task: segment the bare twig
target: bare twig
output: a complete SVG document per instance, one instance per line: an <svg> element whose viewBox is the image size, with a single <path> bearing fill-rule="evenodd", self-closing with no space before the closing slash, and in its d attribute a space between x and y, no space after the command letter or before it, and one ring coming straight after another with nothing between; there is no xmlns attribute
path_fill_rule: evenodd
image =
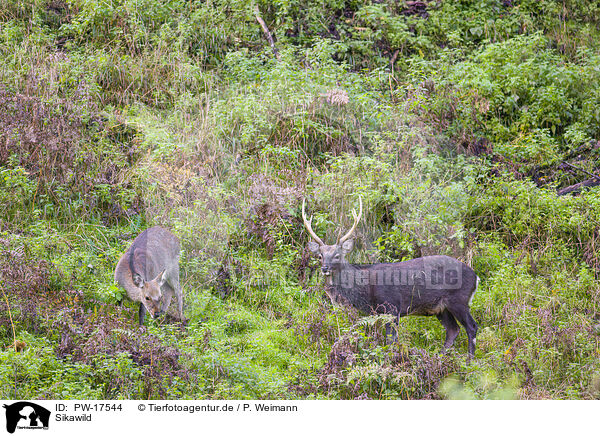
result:
<svg viewBox="0 0 600 436"><path fill-rule="evenodd" d="M261 18L259 9L257 4L255 7L255 16L258 22L262 28L265 35L270 45L277 60L280 60L280 56L278 51L275 45L274 40L266 24L262 18Z"/></svg>
<svg viewBox="0 0 600 436"><path fill-rule="evenodd" d="M574 192L579 192L582 188L587 187L591 187L600 185L600 176L592 179L588 179L583 182L568 186L557 191L557 195L562 196Z"/></svg>
<svg viewBox="0 0 600 436"><path fill-rule="evenodd" d="M390 60L390 67L392 72L394 72L394 65L399 53L399 49L397 49L393 54L392 58Z"/></svg>
<svg viewBox="0 0 600 436"><path fill-rule="evenodd" d="M565 161L562 163L572 168L580 171L600 181L600 176L599 176L584 169L571 164Z"/></svg>

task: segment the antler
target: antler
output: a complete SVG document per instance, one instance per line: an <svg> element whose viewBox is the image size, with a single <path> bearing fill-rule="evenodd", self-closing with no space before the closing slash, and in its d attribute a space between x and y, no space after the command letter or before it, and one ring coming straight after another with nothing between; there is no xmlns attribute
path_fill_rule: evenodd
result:
<svg viewBox="0 0 600 436"><path fill-rule="evenodd" d="M305 198L303 198L302 209L302 216L304 224L309 233L314 240L320 245L325 245L323 241L318 237L312 229L311 222L312 224L312 215L310 219L306 219L305 208Z"/></svg>
<svg viewBox="0 0 600 436"><path fill-rule="evenodd" d="M362 216L363 208L362 202L362 198L363 197L359 196L359 213L357 217L355 209L352 210L352 214L354 218L354 223L352 227L343 237L338 240L337 244L341 244L351 237Z"/></svg>

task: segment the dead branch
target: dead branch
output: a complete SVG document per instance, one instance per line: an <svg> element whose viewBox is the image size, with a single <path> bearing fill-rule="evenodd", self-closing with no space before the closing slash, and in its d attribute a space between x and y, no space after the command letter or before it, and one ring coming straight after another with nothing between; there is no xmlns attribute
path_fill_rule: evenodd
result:
<svg viewBox="0 0 600 436"><path fill-rule="evenodd" d="M393 54L392 58L390 59L390 63L391 71L394 72L394 66L395 62L397 59L399 53L399 49L397 49Z"/></svg>
<svg viewBox="0 0 600 436"><path fill-rule="evenodd" d="M280 60L280 56L277 48L276 48L274 40L266 24L262 18L261 18L259 10L257 4L255 7L255 16L258 22L262 28L265 35L270 45L277 60Z"/></svg>
<svg viewBox="0 0 600 436"><path fill-rule="evenodd" d="M600 185L600 177L595 177L576 184L568 186L557 191L557 195L562 196L571 193L578 193L582 189L586 187L591 187Z"/></svg>
<svg viewBox="0 0 600 436"><path fill-rule="evenodd" d="M600 181L600 176L599 176L588 171L584 169L571 164L565 161L562 163L572 168L582 172Z"/></svg>

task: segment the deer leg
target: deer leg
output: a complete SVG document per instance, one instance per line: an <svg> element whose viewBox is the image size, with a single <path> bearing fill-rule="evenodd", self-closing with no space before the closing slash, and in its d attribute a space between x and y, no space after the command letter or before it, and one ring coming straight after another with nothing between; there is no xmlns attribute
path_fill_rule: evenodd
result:
<svg viewBox="0 0 600 436"><path fill-rule="evenodd" d="M174 283L166 283L163 287L163 301L161 307L161 313L166 313L170 305L173 295L177 297L178 306L177 311L177 315L174 317L179 321L183 321L183 300L181 294L181 290L178 281L174 281Z"/></svg>
<svg viewBox="0 0 600 436"><path fill-rule="evenodd" d="M468 309L469 308L461 308L457 309L450 309L451 314L463 325L466 331L468 339L468 348L469 356L474 356L475 351L476 333L477 335L478 326L472 317Z"/></svg>
<svg viewBox="0 0 600 436"><path fill-rule="evenodd" d="M145 307L143 303L140 303L139 314L139 325L141 326L143 325L146 312L146 311Z"/></svg>
<svg viewBox="0 0 600 436"><path fill-rule="evenodd" d="M179 280L179 267L177 266L170 274L168 281L163 285L171 294L168 301L175 295L177 299L177 314L176 319L180 321L184 321L183 314L183 302L182 289ZM167 305L164 310L168 309L168 305Z"/></svg>
<svg viewBox="0 0 600 436"><path fill-rule="evenodd" d="M446 331L446 337L443 348L443 353L454 344L456 338L460 332L460 328L456 321L454 317L448 310L444 310L444 311L436 315L439 320L444 327Z"/></svg>
<svg viewBox="0 0 600 436"><path fill-rule="evenodd" d="M472 340L470 340L469 345L469 351L470 355L474 356L475 351L476 335L478 330L478 326L477 324L471 315L470 312L467 312L467 318L473 332L472 335Z"/></svg>
<svg viewBox="0 0 600 436"><path fill-rule="evenodd" d="M170 305L173 294L173 290L168 285L164 285L166 289L163 290L163 300L161 306L161 314L165 314L168 309Z"/></svg>
<svg viewBox="0 0 600 436"><path fill-rule="evenodd" d="M178 306L177 306L179 321L183 321L184 320L183 313L183 295L181 286L179 282L179 281L178 277L177 279L173 280L172 287L177 298L177 300Z"/></svg>

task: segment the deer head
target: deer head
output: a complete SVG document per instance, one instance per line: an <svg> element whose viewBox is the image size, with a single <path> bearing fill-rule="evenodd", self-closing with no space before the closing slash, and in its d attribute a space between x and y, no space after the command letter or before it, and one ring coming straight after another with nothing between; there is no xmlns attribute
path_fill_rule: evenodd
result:
<svg viewBox="0 0 600 436"><path fill-rule="evenodd" d="M353 239L350 239L358 224L362 216L363 208L362 203L362 199L359 195L359 212L357 216L355 209L351 210L354 218L354 223L350 230L343 236L338 238L334 245L326 245L316 234L312 228L312 216L308 219L305 212L305 199L303 199L302 210L302 216L304 225L311 236L313 240L309 242L308 247L310 251L318 256L322 265L322 271L324 275L331 275L331 270L339 268L346 262L345 255L353 249Z"/></svg>
<svg viewBox="0 0 600 436"><path fill-rule="evenodd" d="M166 270L162 270L155 278L149 281L145 281L140 274L134 273L132 279L133 283L141 292L141 302L153 318L154 318L161 314L162 312L161 306L163 298L161 288L165 282L164 275Z"/></svg>

